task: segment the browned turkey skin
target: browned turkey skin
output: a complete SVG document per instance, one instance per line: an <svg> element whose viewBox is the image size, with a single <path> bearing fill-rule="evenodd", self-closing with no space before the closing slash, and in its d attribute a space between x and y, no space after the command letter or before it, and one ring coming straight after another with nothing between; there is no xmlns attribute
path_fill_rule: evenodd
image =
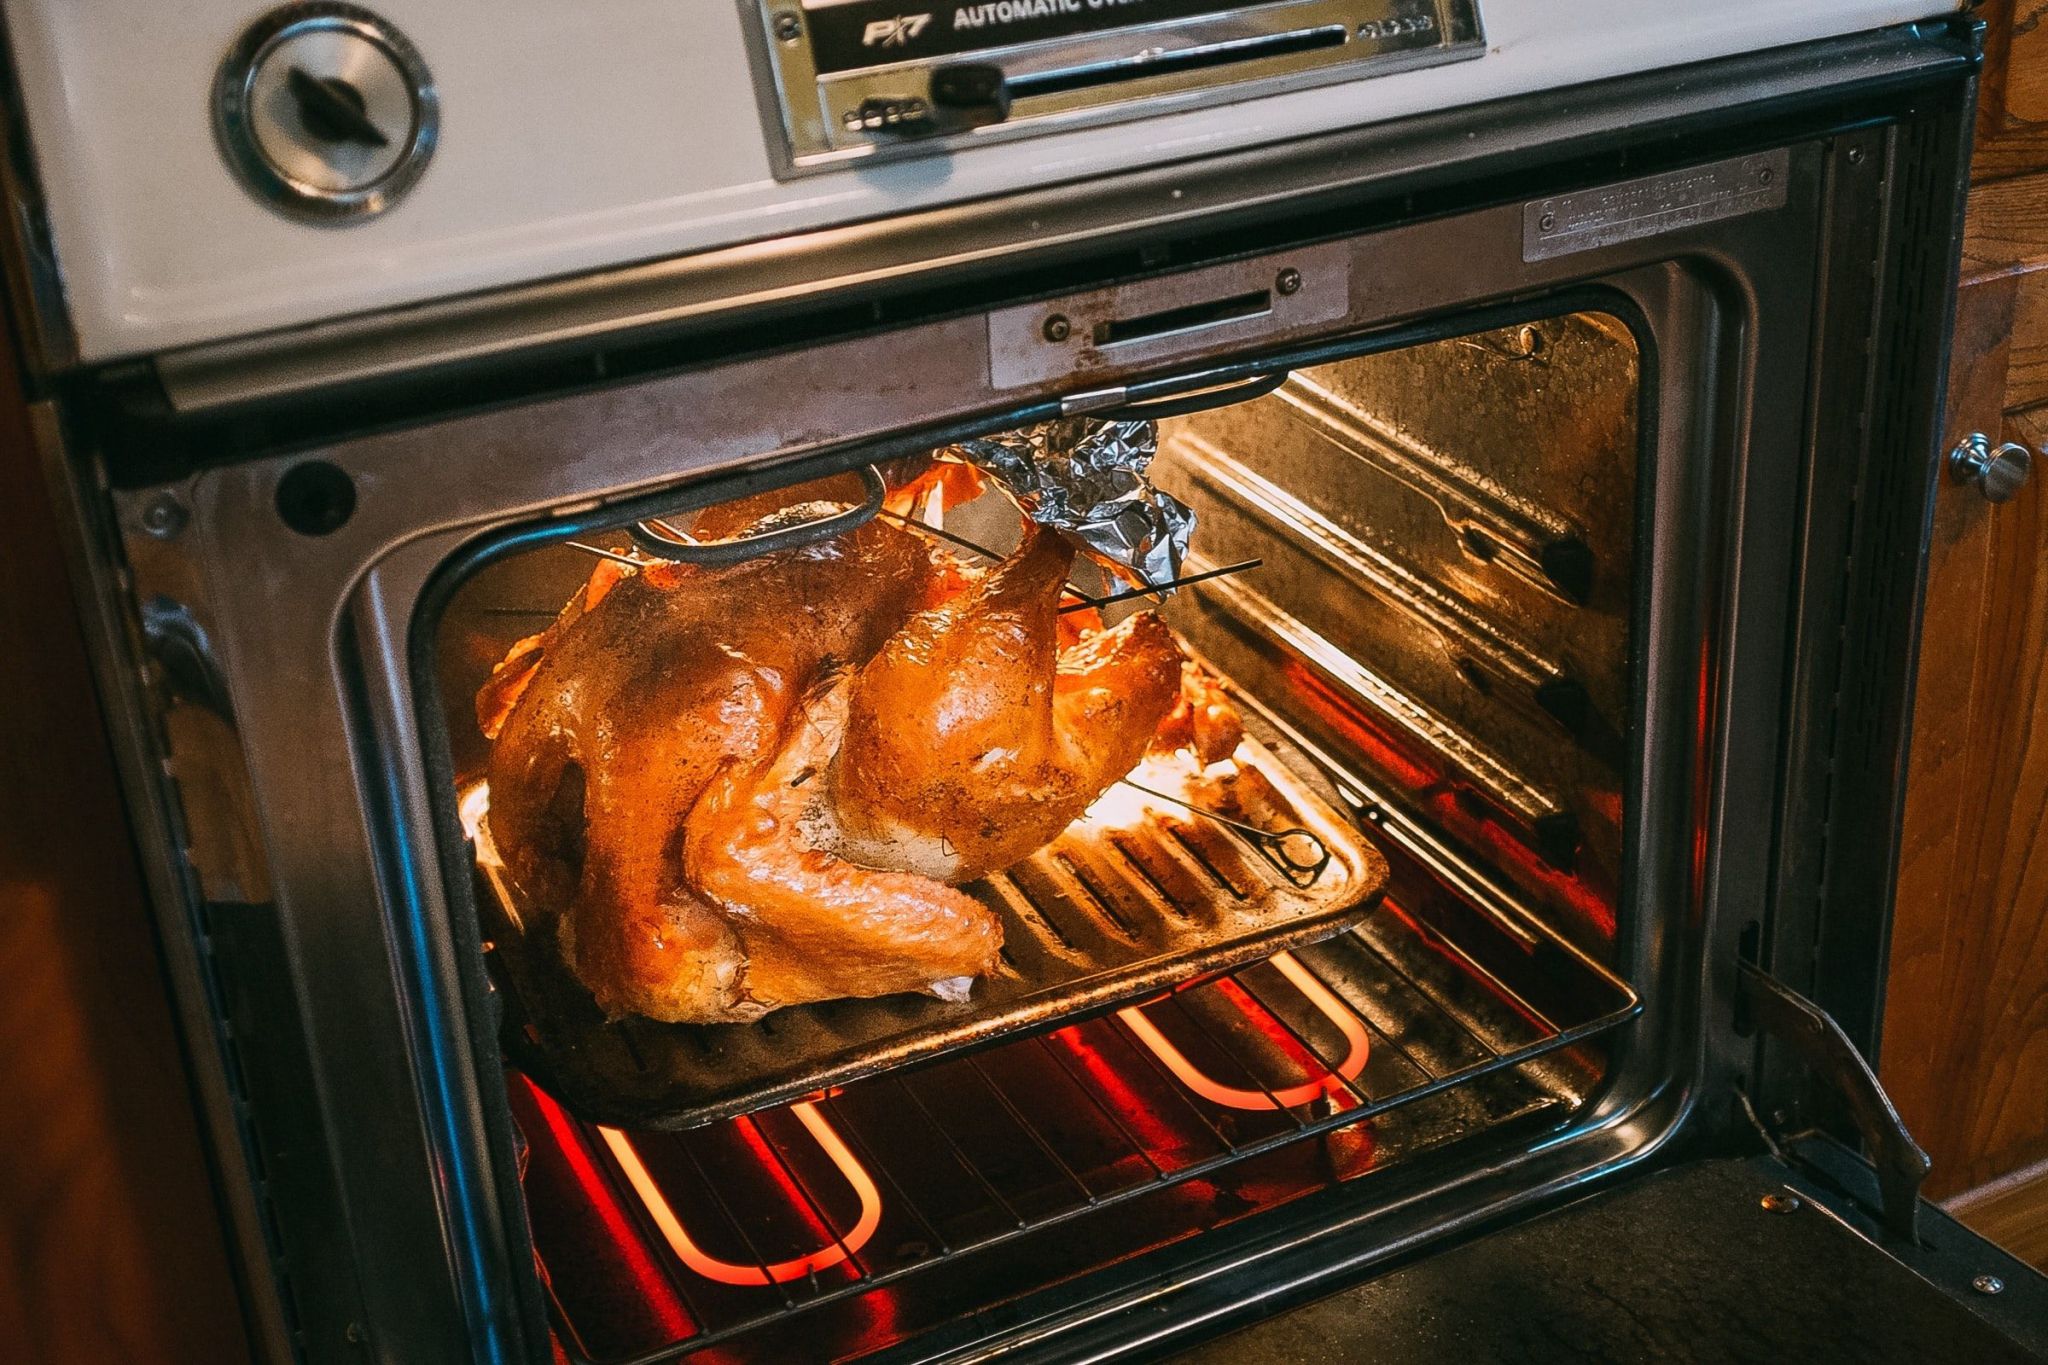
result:
<svg viewBox="0 0 2048 1365"><path fill-rule="evenodd" d="M1002 930L992 911L952 887L1009 865L1047 843L1140 758L1183 691L1182 657L1169 629L1151 612L1080 635L1063 650L1057 609L1073 553L1057 536L1028 529L1020 549L989 573L970 572L913 533L878 520L829 542L712 571L658 563L628 574L602 567L546 633L518 644L477 698L480 724L498 729L489 769L491 831L523 904L557 918L564 957L604 1009L674 1022L743 1022L792 1003L920 990L956 999L996 961ZM768 519L804 520L826 509L805 504ZM726 517L717 533L765 529Z"/></svg>
<svg viewBox="0 0 2048 1365"><path fill-rule="evenodd" d="M680 844L692 809L724 766L775 753L800 699L829 664L862 662L945 582L923 542L885 523L875 522L832 541L713 571L657 564L623 578L553 640L503 722L490 762L491 829L514 885L527 904L560 915L564 955L604 1009L673 1021L717 1022L751 1019L774 1006L748 989L754 954L745 918L707 903L680 875ZM906 934L904 964L879 990L900 990L906 974L934 981L976 975L988 965L999 931L941 943ZM825 995L873 994L856 968L825 984ZM791 520L819 514L806 506L789 511Z"/></svg>
<svg viewBox="0 0 2048 1365"><path fill-rule="evenodd" d="M1033 526L1018 549L975 587L917 615L887 641L854 682L846 734L831 772L831 810L838 825L838 851L861 864L904 868L957 884L1010 865L1050 841L1111 784L1135 766L1178 693L1182 656L1164 621L1147 611L1060 651L1057 609L1074 551L1060 537Z"/></svg>

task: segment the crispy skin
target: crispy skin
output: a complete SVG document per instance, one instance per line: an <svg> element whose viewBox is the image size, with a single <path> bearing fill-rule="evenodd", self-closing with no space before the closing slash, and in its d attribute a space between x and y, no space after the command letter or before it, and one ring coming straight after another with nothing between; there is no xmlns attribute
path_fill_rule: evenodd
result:
<svg viewBox="0 0 2048 1365"><path fill-rule="evenodd" d="M1190 749L1204 766L1230 757L1243 739L1243 719L1218 679L1192 659L1182 665L1178 699L1160 724L1151 746L1154 752L1168 753L1181 748Z"/></svg>
<svg viewBox="0 0 2048 1365"><path fill-rule="evenodd" d="M824 792L824 772L842 739L852 682L851 675L820 683L784 724L779 749L762 760L729 763L712 782L688 820L684 850L685 880L730 914L746 949L745 996L764 1008L844 996L875 996L919 989L962 999L969 981L992 967L1003 937L1000 922L988 908L943 884L910 873L868 870L813 844L808 818Z"/></svg>
<svg viewBox="0 0 2048 1365"><path fill-rule="evenodd" d="M486 738L495 739L547 653L564 632L587 611L595 607L626 572L623 566L612 560L599 560L588 580L545 631L516 641L475 696L475 709L480 730Z"/></svg>
<svg viewBox="0 0 2048 1365"><path fill-rule="evenodd" d="M724 763L772 752L805 689L832 661L861 662L937 591L932 556L915 537L879 520L832 541L718 570L656 565L621 580L551 640L500 730L490 763L491 830L525 905L561 917L564 954L603 1008L671 1021L732 1021L756 1018L768 1007L746 995L747 946L731 919L688 888L679 875L679 845L691 809ZM799 520L830 510L806 506L781 514Z"/></svg>
<svg viewBox="0 0 2048 1365"><path fill-rule="evenodd" d="M1182 657L1168 627L1154 614L1142 613L1059 654L1056 607L1074 552L1056 536L1031 529L1017 551L972 589L918 614L862 669L854 687L846 733L831 773L831 805L840 853L868 867L900 869L957 885L1009 865L1050 841L1112 783L1135 766L1178 692Z"/></svg>

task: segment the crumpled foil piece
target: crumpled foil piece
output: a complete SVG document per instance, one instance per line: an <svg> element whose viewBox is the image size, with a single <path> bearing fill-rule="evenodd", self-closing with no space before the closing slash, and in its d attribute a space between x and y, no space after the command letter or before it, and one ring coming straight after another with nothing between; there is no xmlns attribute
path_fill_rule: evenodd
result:
<svg viewBox="0 0 2048 1365"><path fill-rule="evenodd" d="M1077 415L955 444L948 452L988 472L1035 523L1064 532L1113 573L1139 587L1167 584L1178 578L1195 521L1194 510L1150 483L1145 473L1158 448L1156 424L1148 420L1111 421Z"/></svg>

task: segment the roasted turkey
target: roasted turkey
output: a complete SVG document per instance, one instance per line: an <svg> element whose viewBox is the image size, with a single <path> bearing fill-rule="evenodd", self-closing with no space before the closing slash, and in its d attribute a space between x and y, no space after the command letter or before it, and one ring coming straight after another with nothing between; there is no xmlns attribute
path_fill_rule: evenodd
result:
<svg viewBox="0 0 2048 1365"><path fill-rule="evenodd" d="M657 562L633 571L603 565L547 632L518 644L476 699L480 724L495 737L489 768L489 828L520 902L539 919L556 918L563 958L605 1010L676 1022L747 1022L783 1005L920 990L957 999L996 962L1002 927L988 907L953 887L1014 863L1050 841L1142 756L1183 691L1182 655L1169 629L1151 612L1081 634L1062 651L1057 609L1074 552L1056 535L1028 528L1018 550L990 571L971 570L915 532L880 519L830 541L713 570ZM718 532L755 531L830 509L804 504L751 526L721 513Z"/></svg>
<svg viewBox="0 0 2048 1365"><path fill-rule="evenodd" d="M1018 550L971 589L913 616L860 671L852 687L846 734L829 774L829 813L836 822L836 847L847 857L870 866L899 867L950 883L966 882L1008 866L1052 840L1110 785L1136 765L1177 695L1182 657L1170 630L1155 613L1143 612L1060 651L1057 611L1074 552L1059 536L1031 526Z"/></svg>

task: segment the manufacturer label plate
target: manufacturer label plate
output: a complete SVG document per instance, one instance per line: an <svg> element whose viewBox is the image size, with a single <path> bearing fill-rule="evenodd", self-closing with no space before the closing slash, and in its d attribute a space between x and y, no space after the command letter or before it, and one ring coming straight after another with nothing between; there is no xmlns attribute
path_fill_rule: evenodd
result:
<svg viewBox="0 0 2048 1365"><path fill-rule="evenodd" d="M983 0L979 3L918 4L915 0L803 0L815 64L820 74L876 66L896 61L955 56L1010 44L1100 32L1234 10L1242 0Z"/></svg>
<svg viewBox="0 0 2048 1365"><path fill-rule="evenodd" d="M1557 257L1783 206L1787 201L1790 149L1782 149L1532 202L1524 205L1523 258L1526 263Z"/></svg>

